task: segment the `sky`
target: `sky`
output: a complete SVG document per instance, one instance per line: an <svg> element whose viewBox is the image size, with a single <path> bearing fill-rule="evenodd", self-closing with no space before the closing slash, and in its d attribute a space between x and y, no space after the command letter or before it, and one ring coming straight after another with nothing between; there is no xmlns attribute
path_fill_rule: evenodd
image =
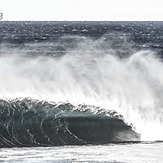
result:
<svg viewBox="0 0 163 163"><path fill-rule="evenodd" d="M3 18L1 21L5 20L16 21L74 21L163 21L163 0L0 0L0 13L3 13Z"/></svg>

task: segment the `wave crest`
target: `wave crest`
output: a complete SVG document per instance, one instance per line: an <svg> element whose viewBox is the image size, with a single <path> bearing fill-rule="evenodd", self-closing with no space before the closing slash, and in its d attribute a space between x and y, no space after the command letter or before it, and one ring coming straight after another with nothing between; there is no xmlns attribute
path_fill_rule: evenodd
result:
<svg viewBox="0 0 163 163"><path fill-rule="evenodd" d="M64 102L57 103L37 100L29 98L23 99L6 100L0 99L0 147L10 147L33 146L47 146L70 145L97 144L109 143L114 142L119 142L140 141L140 135L135 132L132 127L124 122L123 117L114 111L106 111L102 108L88 105L81 105L75 106L69 103L62 103Z"/></svg>

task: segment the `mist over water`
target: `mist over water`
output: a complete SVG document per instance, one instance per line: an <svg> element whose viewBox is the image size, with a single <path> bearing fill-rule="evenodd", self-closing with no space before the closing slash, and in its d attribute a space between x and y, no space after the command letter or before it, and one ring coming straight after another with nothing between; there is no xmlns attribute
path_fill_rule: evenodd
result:
<svg viewBox="0 0 163 163"><path fill-rule="evenodd" d="M95 41L86 37L64 36L64 39L71 40L75 40L73 46L67 46L70 44L61 44L65 49L64 54L60 56L38 56L32 57L26 54L25 50L26 46L20 49L17 47L0 56L0 98L10 99L30 97L35 99L59 102L59 101L72 103L73 105L84 104L99 106L108 110L114 110L123 115L128 124L132 123L134 130L141 134L141 140L148 141L163 140L163 108L162 110L163 104L163 64L160 58L158 58L154 51L146 50L135 51L128 47L127 51L123 48L112 48L112 45L115 40L110 40L110 43L106 45L103 38L98 39ZM43 51L46 44L54 44L51 42L44 43L39 43L42 47L41 51ZM120 52L127 53L125 57L121 57L117 54ZM131 42L123 41L124 47L131 44ZM38 47L37 44L30 45ZM6 49L5 45L2 46Z"/></svg>

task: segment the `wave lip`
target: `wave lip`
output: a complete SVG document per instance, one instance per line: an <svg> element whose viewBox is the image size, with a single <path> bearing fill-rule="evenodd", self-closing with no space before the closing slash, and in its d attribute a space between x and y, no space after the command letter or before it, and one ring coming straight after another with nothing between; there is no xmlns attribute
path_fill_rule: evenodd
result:
<svg viewBox="0 0 163 163"><path fill-rule="evenodd" d="M135 132L132 127L128 125L124 122L123 117L117 114L118 113L113 111L105 112L100 108L93 106L83 105L79 105L76 107L69 103L57 103L44 101L40 101L28 98L23 99L6 100L0 99L0 147L8 147L43 146L50 146L73 145L95 144L114 143L136 141L140 141L140 135ZM91 109L93 107L98 110L95 114Z"/></svg>

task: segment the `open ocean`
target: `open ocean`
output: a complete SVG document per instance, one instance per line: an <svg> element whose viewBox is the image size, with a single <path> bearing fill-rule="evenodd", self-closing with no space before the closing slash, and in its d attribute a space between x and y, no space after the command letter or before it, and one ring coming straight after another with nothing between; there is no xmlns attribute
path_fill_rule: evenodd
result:
<svg viewBox="0 0 163 163"><path fill-rule="evenodd" d="M79 162L92 162L97 163L101 162L128 163L151 163L155 162L159 163L163 163L163 49L163 22L65 22L47 22L43 21L37 22L17 22L1 21L0 24L0 162L58 162L62 163Z"/></svg>

